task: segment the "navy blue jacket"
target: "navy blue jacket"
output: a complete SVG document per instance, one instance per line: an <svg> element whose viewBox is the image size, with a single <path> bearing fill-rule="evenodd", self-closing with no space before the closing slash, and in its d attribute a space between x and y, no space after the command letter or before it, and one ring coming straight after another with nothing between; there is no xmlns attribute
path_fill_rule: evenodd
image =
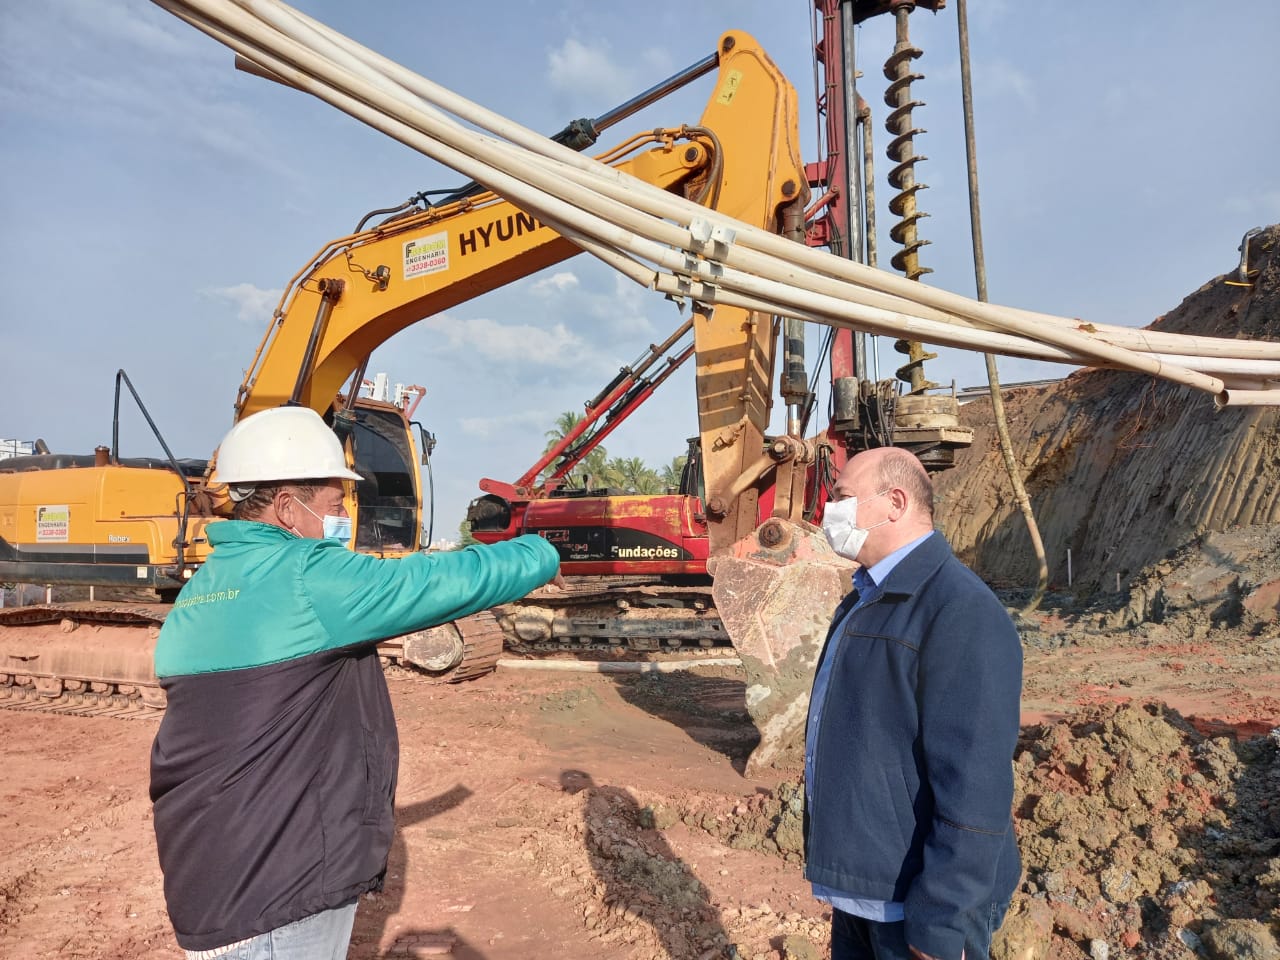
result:
<svg viewBox="0 0 1280 960"><path fill-rule="evenodd" d="M990 589L955 557L942 535L929 536L886 576L880 596L852 614L837 645L814 751L814 775L805 822L806 878L857 896L904 902L907 942L931 955L959 959L965 939L959 916L1009 899L1020 878L1020 862L1011 820L1013 793L1012 759L1019 728L1022 653L1020 639L1007 613ZM821 657L832 654L831 635L858 599L853 592L838 607Z"/></svg>

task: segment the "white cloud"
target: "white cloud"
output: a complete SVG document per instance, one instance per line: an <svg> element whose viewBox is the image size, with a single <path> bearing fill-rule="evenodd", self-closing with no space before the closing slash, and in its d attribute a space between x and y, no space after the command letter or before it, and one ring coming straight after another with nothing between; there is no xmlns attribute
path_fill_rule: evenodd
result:
<svg viewBox="0 0 1280 960"><path fill-rule="evenodd" d="M553 295L575 289L581 285L576 273L566 271L555 273L549 276L536 280L531 287L532 292L539 295Z"/></svg>
<svg viewBox="0 0 1280 960"><path fill-rule="evenodd" d="M550 86L557 91L573 94L588 90L605 102L621 101L626 98L633 85L629 71L619 65L625 61L611 56L609 44L602 42L595 42L589 46L572 37L567 37L559 49L551 51L548 56Z"/></svg>
<svg viewBox="0 0 1280 960"><path fill-rule="evenodd" d="M547 299L555 316L589 318L591 324L579 327L587 338L599 344L612 344L614 348L628 354L658 332L666 333L680 322L675 308L660 295L641 287L625 275L593 264L581 275L565 270L535 280L530 288L533 293ZM661 317L656 322L650 318L655 315Z"/></svg>
<svg viewBox="0 0 1280 960"><path fill-rule="evenodd" d="M585 289L573 297L573 313L591 319L590 329L600 341L608 343L629 358L647 344L647 340L657 335L666 336L682 322L676 307L661 295L641 287L623 274L611 271L594 274L597 289ZM601 277L607 277L606 290L599 290Z"/></svg>
<svg viewBox="0 0 1280 960"><path fill-rule="evenodd" d="M244 322L266 325L279 302L283 292L281 289L263 289L249 283L242 283L231 286L216 288L207 288L201 291L202 295L210 298L225 300L235 305L237 309L237 319Z"/></svg>
<svg viewBox="0 0 1280 960"><path fill-rule="evenodd" d="M109 47L124 45L144 56L156 55L209 60L219 56L218 49L175 18L140 0L127 0L105 5L96 0L45 0L39 5L14 5L5 11L4 35L10 62L20 70L25 62L44 63L51 34L56 35L58 44L77 57L103 55Z"/></svg>
<svg viewBox="0 0 1280 960"><path fill-rule="evenodd" d="M166 139L193 147L203 156L225 157L278 177L293 177L287 165L256 146L264 139L261 122L243 105L242 80L231 69L224 49L153 5L132 0L123 4L103 4L94 0L49 0L37 14L33 5L21 5L6 13L1 34L11 56L0 74L0 108L30 117L55 129L78 128L86 138L91 127L146 142L164 130Z"/></svg>
<svg viewBox="0 0 1280 960"><path fill-rule="evenodd" d="M614 277L612 296L596 297L592 305L592 313L600 319L619 349L630 357L654 339L665 339L683 320L675 305L659 294L643 289L621 273Z"/></svg>
<svg viewBox="0 0 1280 960"><path fill-rule="evenodd" d="M199 48L209 57L216 56L216 48L211 47L176 18L155 16L156 11L144 3L104 5L97 0L57 0L52 6L61 7L77 32L107 40L124 42L145 52L170 56L190 56Z"/></svg>
<svg viewBox="0 0 1280 960"><path fill-rule="evenodd" d="M469 417L460 419L459 426L464 434L481 438L488 438L492 436L511 436L528 433L532 429L539 435L550 428L554 421L554 416L543 410L528 410L503 416L487 417Z"/></svg>
<svg viewBox="0 0 1280 960"><path fill-rule="evenodd" d="M172 17L147 3L102 4L92 0L51 0L39 5L17 5L4 13L3 36L6 49L7 68L0 75L0 92L16 106L37 113L50 102L72 108L78 104L91 109L102 92L117 87L130 91L134 98L141 100L140 77L160 64L173 76L214 67L217 48Z"/></svg>
<svg viewBox="0 0 1280 960"><path fill-rule="evenodd" d="M556 323L549 330L527 324L503 324L485 317L463 319L447 314L425 318L420 325L445 336L445 349L462 352L494 362L513 365L567 368L581 366L584 354L592 353L582 339L561 323Z"/></svg>
<svg viewBox="0 0 1280 960"><path fill-rule="evenodd" d="M626 56L616 56L611 45L605 39L594 39L588 44L569 36L558 49L551 50L548 55L548 85L557 92L569 95L575 103L586 93L597 108L603 103L614 105L623 103L650 86L658 79L672 73L671 58L668 52L660 48L649 48L639 51L629 51Z"/></svg>

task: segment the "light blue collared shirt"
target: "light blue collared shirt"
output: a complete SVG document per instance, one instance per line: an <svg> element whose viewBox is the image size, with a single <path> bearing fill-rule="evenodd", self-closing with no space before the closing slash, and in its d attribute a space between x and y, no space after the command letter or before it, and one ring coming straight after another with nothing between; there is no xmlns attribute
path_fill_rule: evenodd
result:
<svg viewBox="0 0 1280 960"><path fill-rule="evenodd" d="M852 580L860 598L832 632L827 653L815 677L811 695L805 756L806 798L811 801L809 786L813 781L814 748L817 740L820 717L830 680L831 665L847 619L855 611L878 598L884 581L892 570L912 551L932 535L931 531L893 552L870 568L859 567L854 573ZM817 883L811 883L814 897L845 913L878 922L896 922L904 919L904 905L900 902L864 898Z"/></svg>

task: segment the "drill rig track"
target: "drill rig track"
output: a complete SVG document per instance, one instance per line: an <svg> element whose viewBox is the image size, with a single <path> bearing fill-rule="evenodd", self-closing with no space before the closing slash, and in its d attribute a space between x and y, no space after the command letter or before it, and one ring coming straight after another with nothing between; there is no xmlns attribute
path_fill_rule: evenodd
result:
<svg viewBox="0 0 1280 960"><path fill-rule="evenodd" d="M546 585L518 601L493 609L506 635L507 650L520 656L564 652L588 652L602 659L628 658L636 654L665 653L694 656L731 647L729 637L715 607L709 583L674 584L657 577L633 576L585 576L572 578L565 589Z"/></svg>

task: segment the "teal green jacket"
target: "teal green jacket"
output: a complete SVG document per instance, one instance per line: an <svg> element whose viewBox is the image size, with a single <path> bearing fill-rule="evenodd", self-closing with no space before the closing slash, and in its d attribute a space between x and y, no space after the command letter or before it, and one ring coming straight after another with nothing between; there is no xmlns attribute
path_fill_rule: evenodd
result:
<svg viewBox="0 0 1280 960"><path fill-rule="evenodd" d="M348 902L381 885L394 832L393 805L397 782L398 740L392 706L375 641L435 625L519 598L552 578L560 566L556 549L536 535L453 552L380 559L350 551L338 543L300 538L269 524L228 521L209 526L212 555L181 592L156 642L155 666L168 703L152 748L150 794L166 902L179 944L187 950L208 950L246 939Z"/></svg>
<svg viewBox="0 0 1280 960"><path fill-rule="evenodd" d="M400 559L382 559L354 552L333 541L300 538L281 528L259 522L227 521L211 525L207 532L215 553L182 590L160 633L155 652L155 670L158 678L260 666L352 644L380 640L449 621L518 598L550 580L559 568L556 549L539 536L527 536L488 547L470 547L454 552L412 554Z"/></svg>

